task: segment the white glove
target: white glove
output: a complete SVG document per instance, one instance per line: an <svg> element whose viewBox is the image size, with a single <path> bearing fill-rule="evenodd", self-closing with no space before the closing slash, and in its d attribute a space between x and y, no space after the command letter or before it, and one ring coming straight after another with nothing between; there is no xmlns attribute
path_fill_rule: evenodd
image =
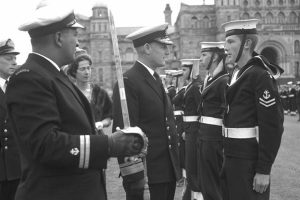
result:
<svg viewBox="0 0 300 200"><path fill-rule="evenodd" d="M100 121L98 122L96 122L95 125L98 130L104 129L103 128L104 126L102 122Z"/></svg>

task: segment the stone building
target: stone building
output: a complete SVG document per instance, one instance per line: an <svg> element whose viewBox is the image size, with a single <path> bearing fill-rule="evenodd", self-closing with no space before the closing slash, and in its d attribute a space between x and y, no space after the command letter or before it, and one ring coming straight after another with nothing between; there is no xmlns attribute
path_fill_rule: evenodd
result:
<svg viewBox="0 0 300 200"><path fill-rule="evenodd" d="M223 23L233 20L255 18L260 19L258 30L260 38L256 51L266 56L272 62L281 66L285 71L280 81L284 82L290 79L299 78L300 74L300 68L299 64L300 60L300 0L215 0L214 4L210 5L189 5L182 3L174 25L171 18L172 10L168 3L164 9L165 21L170 24L168 32L174 43L168 59L166 68L179 68L179 59L186 58L195 58L200 56L200 41L220 41L224 40L224 31L219 27ZM80 31L79 37L80 47L85 49L91 54L94 63L93 76L93 80L101 84L106 89L111 90L116 80L113 52L108 19L107 6L98 2L93 7L93 13L91 17L79 16L79 21L85 25L86 29ZM117 27L117 32L122 63L123 71L125 71L132 66L136 58L136 54L131 42L124 37L140 27Z"/></svg>

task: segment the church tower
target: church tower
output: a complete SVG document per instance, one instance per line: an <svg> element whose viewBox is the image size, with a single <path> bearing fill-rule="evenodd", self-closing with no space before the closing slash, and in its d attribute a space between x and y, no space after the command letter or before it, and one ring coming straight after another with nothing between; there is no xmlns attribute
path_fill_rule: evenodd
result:
<svg viewBox="0 0 300 200"><path fill-rule="evenodd" d="M165 22L169 24L170 25L172 25L171 17L172 13L172 11L169 4L166 4L166 6L164 12L165 18Z"/></svg>

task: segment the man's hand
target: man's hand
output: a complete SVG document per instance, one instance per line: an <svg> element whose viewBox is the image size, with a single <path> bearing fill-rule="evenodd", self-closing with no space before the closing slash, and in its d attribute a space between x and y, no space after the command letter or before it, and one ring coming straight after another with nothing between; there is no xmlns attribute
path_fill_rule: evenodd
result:
<svg viewBox="0 0 300 200"><path fill-rule="evenodd" d="M254 190L259 193L262 193L266 191L269 186L270 182L270 175L266 174L262 174L256 173L254 177L253 184L253 190Z"/></svg>
<svg viewBox="0 0 300 200"><path fill-rule="evenodd" d="M136 133L136 131L140 131L142 132L138 127L134 127L134 128L131 127L124 130L117 129L117 131L112 134L108 135L109 155L113 157L122 156L132 156L140 154L144 147L144 142L139 134Z"/></svg>
<svg viewBox="0 0 300 200"><path fill-rule="evenodd" d="M104 124L100 121L95 123L95 128L96 126L97 130L102 130L104 126Z"/></svg>

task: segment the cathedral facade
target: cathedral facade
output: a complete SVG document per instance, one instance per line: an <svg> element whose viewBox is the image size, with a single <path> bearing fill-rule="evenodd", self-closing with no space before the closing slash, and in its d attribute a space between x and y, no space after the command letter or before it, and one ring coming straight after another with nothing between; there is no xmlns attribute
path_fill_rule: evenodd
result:
<svg viewBox="0 0 300 200"><path fill-rule="evenodd" d="M171 49L166 68L178 68L180 63L179 60L185 58L197 58L200 54L200 42L205 41L224 41L225 36L224 32L221 28L221 24L233 20L256 18L260 20L258 27L259 41L257 45L256 51L265 56L272 62L282 67L285 71L281 79L282 84L289 79L299 78L300 72L300 0L215 0L214 4L210 5L189 5L181 3L179 12L174 24L172 24L171 16L172 12L171 7L167 4L164 11L165 17L165 21L170 24L168 32L174 44ZM78 16L80 22L85 25L86 29L80 31L79 37L80 47L86 49L93 58L93 80L101 85L107 90L111 90L116 80L114 58L111 40L107 6L103 4L95 4L93 8L93 15L90 17ZM125 71L132 66L137 56L131 42L125 39L126 35L138 29L140 27L116 27L117 31L123 71Z"/></svg>

